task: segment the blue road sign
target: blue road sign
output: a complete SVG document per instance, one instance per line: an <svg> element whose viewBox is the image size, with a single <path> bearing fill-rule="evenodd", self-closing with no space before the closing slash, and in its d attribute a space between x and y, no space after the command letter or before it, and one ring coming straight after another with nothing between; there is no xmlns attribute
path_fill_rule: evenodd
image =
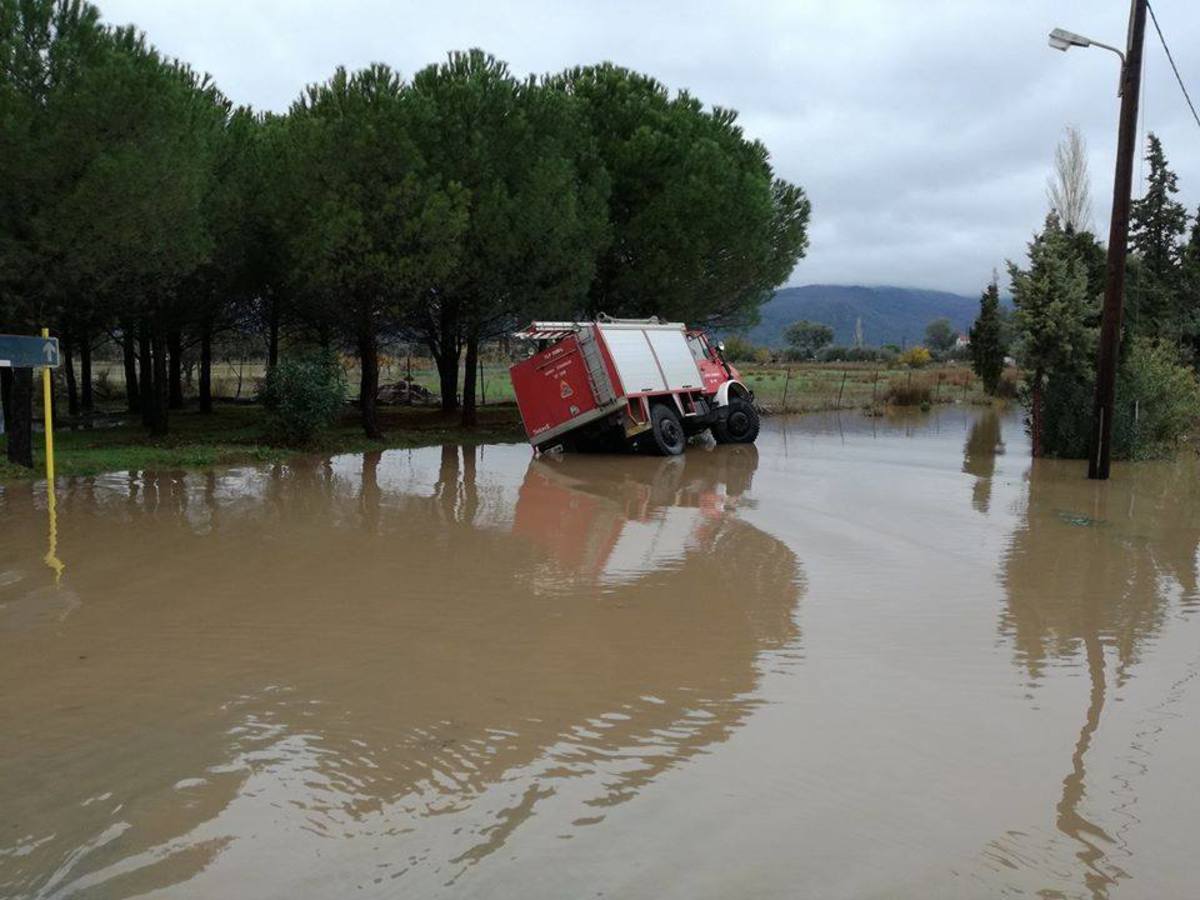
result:
<svg viewBox="0 0 1200 900"><path fill-rule="evenodd" d="M0 367L27 368L48 366L56 369L60 363L59 343L57 338L47 338L30 336L0 335Z"/></svg>

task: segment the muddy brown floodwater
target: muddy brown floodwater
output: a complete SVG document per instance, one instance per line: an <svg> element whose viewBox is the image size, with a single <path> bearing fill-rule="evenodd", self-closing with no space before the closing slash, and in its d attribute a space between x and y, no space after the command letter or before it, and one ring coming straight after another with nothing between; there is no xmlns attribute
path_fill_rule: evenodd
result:
<svg viewBox="0 0 1200 900"><path fill-rule="evenodd" d="M60 580L46 562L47 503L43 487L0 487L0 897L486 897L490 898L1187 897L1200 891L1200 627L1197 583L1200 489L1196 460L1117 466L1110 484L1087 483L1080 463L1031 462L1019 419L955 407L915 418L810 417L768 422L757 448L694 447L680 460L596 456L533 460L525 446L443 447L198 473L133 473L61 482L56 513Z"/></svg>

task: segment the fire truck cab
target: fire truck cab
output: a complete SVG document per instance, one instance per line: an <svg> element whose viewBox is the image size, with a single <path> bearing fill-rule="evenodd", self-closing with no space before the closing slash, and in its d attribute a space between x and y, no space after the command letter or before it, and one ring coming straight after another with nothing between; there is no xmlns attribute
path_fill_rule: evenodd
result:
<svg viewBox="0 0 1200 900"><path fill-rule="evenodd" d="M752 395L736 370L701 330L688 330L684 324L648 319L614 319L602 316L591 322L535 322L514 337L535 343L534 354L509 369L514 392L530 442L539 452L560 446L567 450L618 449L625 445L663 455L682 454L688 437L708 429L718 443L753 443L760 429Z"/></svg>

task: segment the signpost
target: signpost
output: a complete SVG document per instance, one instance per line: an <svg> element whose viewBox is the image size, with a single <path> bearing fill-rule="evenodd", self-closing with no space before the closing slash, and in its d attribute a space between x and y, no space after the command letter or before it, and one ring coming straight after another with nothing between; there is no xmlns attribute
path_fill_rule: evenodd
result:
<svg viewBox="0 0 1200 900"><path fill-rule="evenodd" d="M24 368L43 367L57 368L61 364L58 338L49 337L43 328L43 337L7 335L0 335L0 367Z"/></svg>
<svg viewBox="0 0 1200 900"><path fill-rule="evenodd" d="M60 366L59 340L49 336L48 329L42 328L41 337L8 335L0 335L0 367L23 368L42 368L44 415L44 424L48 509L50 521L50 548L45 561L55 570L56 580L61 577L62 565L56 555L55 475L53 433L51 369Z"/></svg>

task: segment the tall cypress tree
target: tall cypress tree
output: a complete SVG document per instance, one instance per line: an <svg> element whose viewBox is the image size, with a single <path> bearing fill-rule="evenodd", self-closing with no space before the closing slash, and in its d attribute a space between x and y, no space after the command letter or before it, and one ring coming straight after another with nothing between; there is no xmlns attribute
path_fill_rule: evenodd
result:
<svg viewBox="0 0 1200 900"><path fill-rule="evenodd" d="M1089 308L1086 271L1062 229L1056 214L1052 212L1047 217L1043 231L1029 244L1029 269L1023 270L1010 262L1008 266L1016 309L1015 322L1021 347L1021 359L1029 381L1030 430L1033 456L1042 456L1043 448L1045 388L1051 378L1077 377L1093 356L1093 335L1087 326Z"/></svg>
<svg viewBox="0 0 1200 900"><path fill-rule="evenodd" d="M1138 264L1130 269L1132 277L1128 293L1129 330L1142 335L1179 337L1182 325L1180 263L1181 240L1187 226L1187 214L1183 205L1172 197L1178 193L1177 176L1169 167L1160 140L1152 132L1148 137L1147 161L1149 168L1146 194L1133 202L1131 211L1130 248L1138 256Z"/></svg>
<svg viewBox="0 0 1200 900"><path fill-rule="evenodd" d="M1001 326L1000 301L996 275L981 296L979 315L970 330L970 345L973 369L982 382L986 393L992 396L996 393L1003 369L1006 352L1002 337Z"/></svg>
<svg viewBox="0 0 1200 900"><path fill-rule="evenodd" d="M1182 250L1180 309L1182 322L1181 333L1184 343L1191 351L1194 363L1200 364L1200 208L1198 208L1193 222L1188 241Z"/></svg>

